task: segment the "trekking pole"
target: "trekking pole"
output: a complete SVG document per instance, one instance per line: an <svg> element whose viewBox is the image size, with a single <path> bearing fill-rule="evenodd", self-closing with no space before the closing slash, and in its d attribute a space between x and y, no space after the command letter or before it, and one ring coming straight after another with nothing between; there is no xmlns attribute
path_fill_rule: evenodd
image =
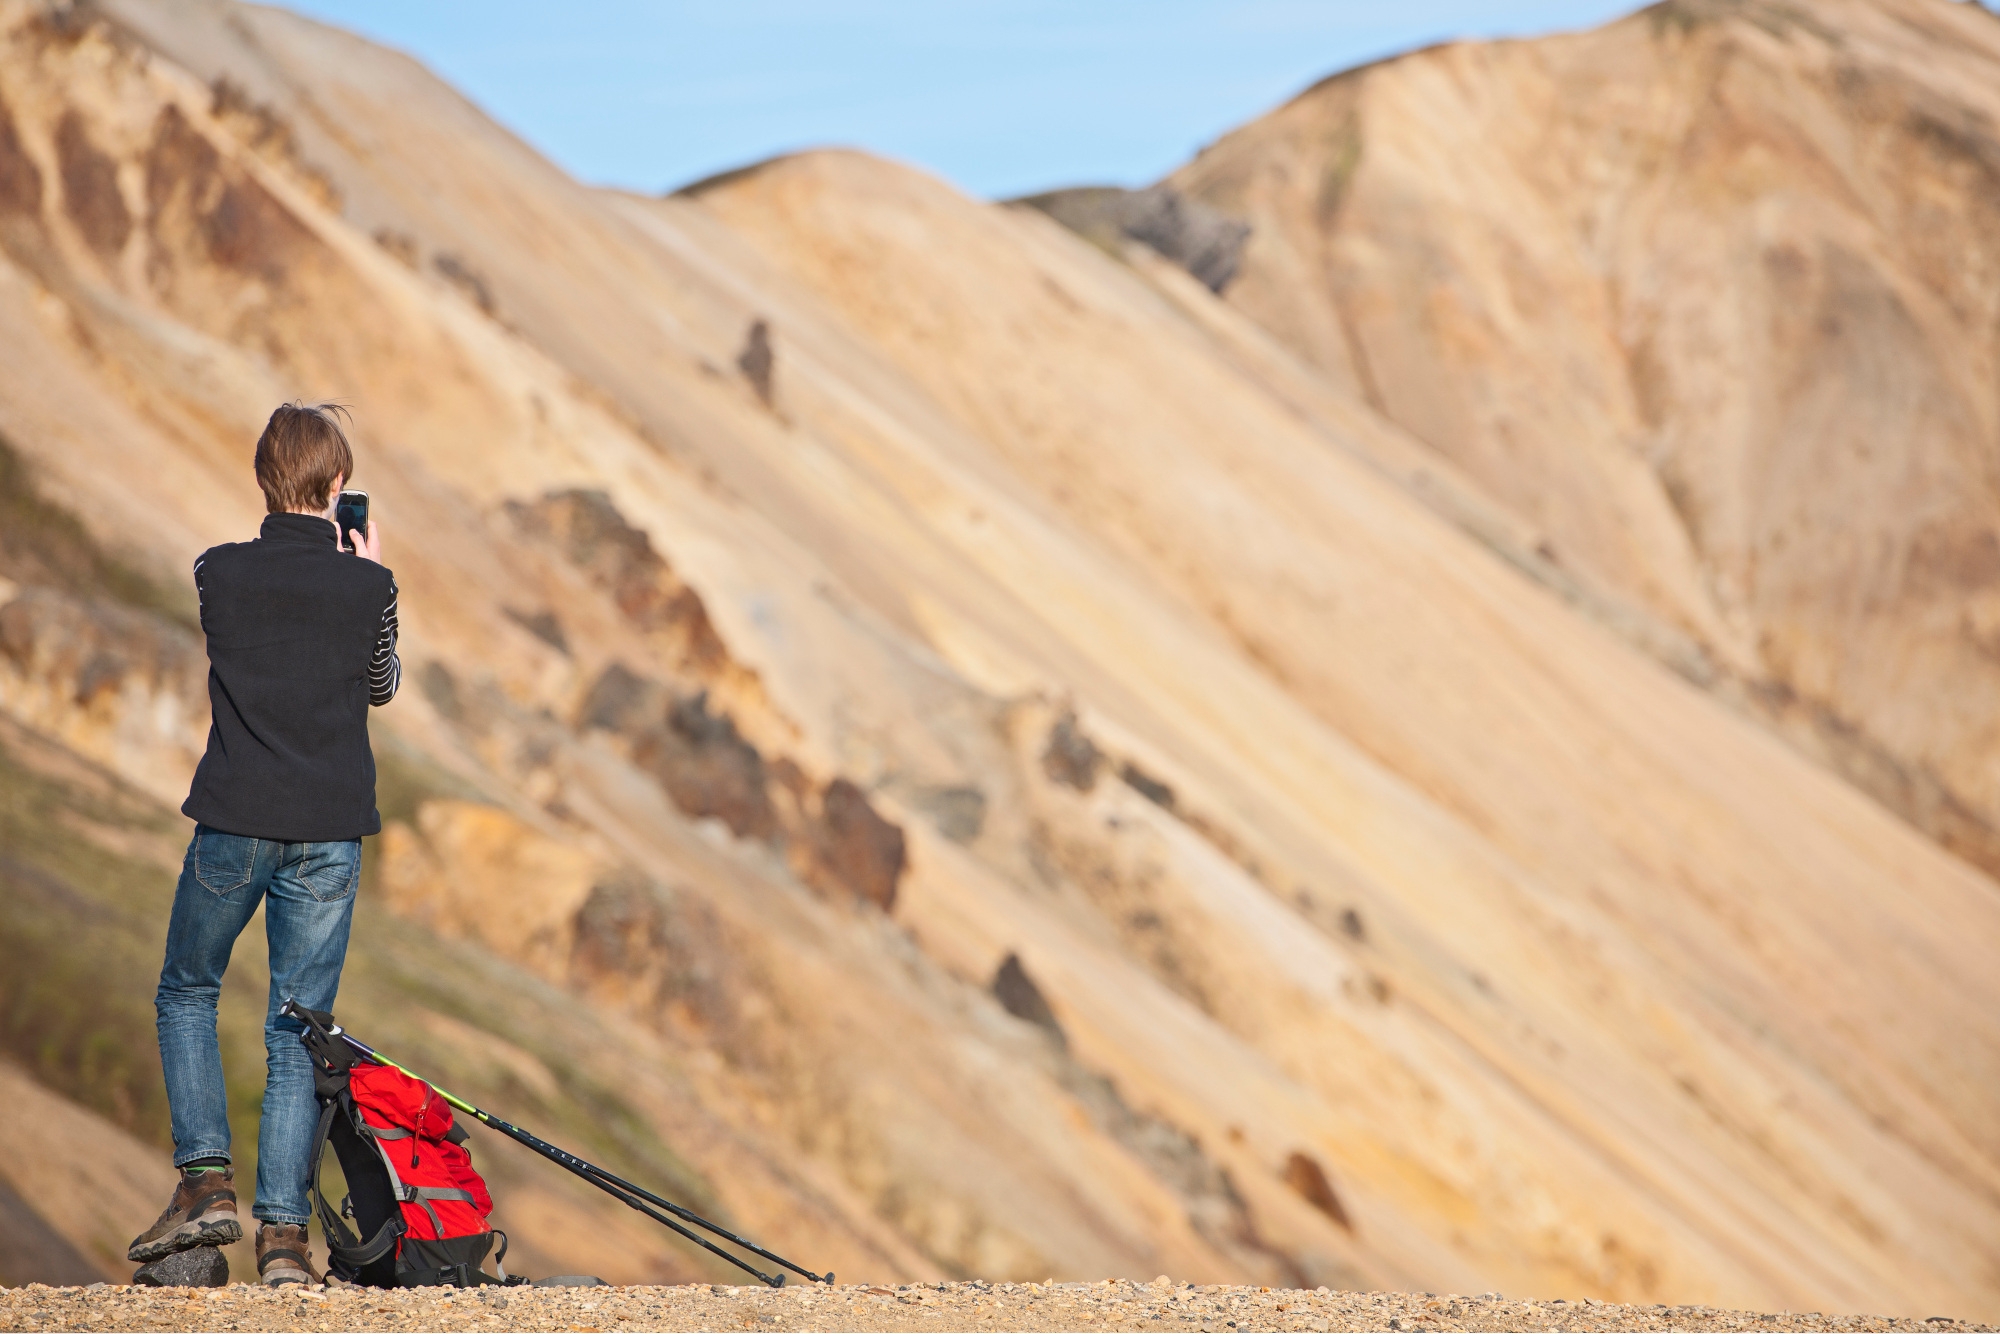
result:
<svg viewBox="0 0 2000 1334"><path fill-rule="evenodd" d="M335 1023L323 1024L317 1015L287 999L279 1012L340 1040L370 1062L389 1067L429 1085L446 1103L553 1161L631 1207L773 1287L784 1286L785 1274L768 1275L648 1206L648 1201L734 1244L817 1283L833 1285L834 1273L816 1274L687 1210L473 1105L380 1054Z"/></svg>

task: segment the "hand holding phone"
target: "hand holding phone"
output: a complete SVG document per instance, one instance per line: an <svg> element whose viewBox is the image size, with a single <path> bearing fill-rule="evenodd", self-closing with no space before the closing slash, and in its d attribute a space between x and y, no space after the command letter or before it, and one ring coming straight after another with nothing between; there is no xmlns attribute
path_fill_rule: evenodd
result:
<svg viewBox="0 0 2000 1334"><path fill-rule="evenodd" d="M380 550L375 525L369 515L369 497L367 492L358 490L342 490L337 497L334 518L341 548L378 563Z"/></svg>

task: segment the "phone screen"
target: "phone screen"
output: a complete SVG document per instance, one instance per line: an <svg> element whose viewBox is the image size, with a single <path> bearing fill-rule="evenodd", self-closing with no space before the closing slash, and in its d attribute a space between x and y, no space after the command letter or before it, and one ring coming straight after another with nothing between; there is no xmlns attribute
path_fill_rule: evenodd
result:
<svg viewBox="0 0 2000 1334"><path fill-rule="evenodd" d="M359 530L365 535L368 521L369 497L367 491L345 490L338 494L335 510L335 522L340 535L342 549L353 550L353 545L349 536L350 530Z"/></svg>

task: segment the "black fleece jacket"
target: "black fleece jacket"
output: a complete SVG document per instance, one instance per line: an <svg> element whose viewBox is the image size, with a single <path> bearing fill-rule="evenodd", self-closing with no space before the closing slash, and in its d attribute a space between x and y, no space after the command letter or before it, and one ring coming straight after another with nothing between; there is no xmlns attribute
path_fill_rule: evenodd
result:
<svg viewBox="0 0 2000 1334"><path fill-rule="evenodd" d="M368 737L368 707L392 699L399 682L395 580L387 568L338 549L333 523L316 515L267 515L257 540L211 547L193 567L208 650L212 728L182 813L221 832L286 842L345 841L380 831L375 803L375 769Z"/></svg>

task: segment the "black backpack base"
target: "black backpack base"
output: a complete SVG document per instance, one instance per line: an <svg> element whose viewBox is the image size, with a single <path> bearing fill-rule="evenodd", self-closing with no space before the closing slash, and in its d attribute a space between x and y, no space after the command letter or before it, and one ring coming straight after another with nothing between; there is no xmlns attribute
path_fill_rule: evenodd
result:
<svg viewBox="0 0 2000 1334"><path fill-rule="evenodd" d="M396 1267L395 1284L405 1287L436 1286L470 1287L484 1285L510 1286L528 1283L527 1279L517 1276L493 1277L481 1268L495 1236L500 1237L500 1257L504 1257L506 1246L505 1233L496 1233L439 1240L404 1237Z"/></svg>

